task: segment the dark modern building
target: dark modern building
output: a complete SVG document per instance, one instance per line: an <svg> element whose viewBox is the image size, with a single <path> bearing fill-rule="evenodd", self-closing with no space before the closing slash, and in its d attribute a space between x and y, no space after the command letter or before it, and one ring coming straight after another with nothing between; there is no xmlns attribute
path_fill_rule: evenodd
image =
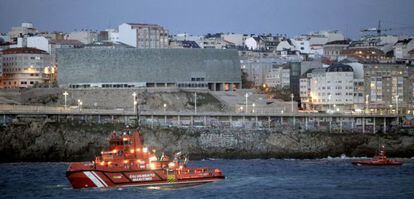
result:
<svg viewBox="0 0 414 199"><path fill-rule="evenodd" d="M289 62L290 74L290 86L291 90L294 95L294 99L295 101L299 101L300 99L300 88L299 84L301 73L301 62Z"/></svg>

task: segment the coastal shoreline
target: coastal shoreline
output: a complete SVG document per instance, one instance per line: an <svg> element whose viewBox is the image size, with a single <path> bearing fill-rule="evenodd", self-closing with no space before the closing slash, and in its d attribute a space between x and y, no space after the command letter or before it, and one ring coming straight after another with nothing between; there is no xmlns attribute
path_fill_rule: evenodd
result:
<svg viewBox="0 0 414 199"><path fill-rule="evenodd" d="M346 133L297 132L296 130L287 128L278 128L261 130L237 129L191 128L148 128L144 127L141 131L145 140L145 145L159 151L164 151L167 155L180 151L189 155L190 159L198 160L211 158L222 159L268 159L272 158L283 159L318 159L332 157L340 157L344 154L348 157L373 157L380 143L386 146L389 157L410 158L414 157L414 135L409 133L376 134ZM112 131L125 129L123 124L66 123L58 122L34 121L12 124L0 128L0 151L2 155L0 162L25 162L88 161L93 159L107 144L108 138Z"/></svg>

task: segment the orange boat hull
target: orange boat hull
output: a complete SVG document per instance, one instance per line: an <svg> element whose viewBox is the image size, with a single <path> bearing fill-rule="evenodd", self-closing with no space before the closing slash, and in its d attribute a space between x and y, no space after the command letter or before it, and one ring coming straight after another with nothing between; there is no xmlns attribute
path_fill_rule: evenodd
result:
<svg viewBox="0 0 414 199"><path fill-rule="evenodd" d="M221 175L202 174L198 175L188 176L177 176L173 178L168 178L163 170L151 171L121 171L113 172L109 171L89 170L79 171L67 171L66 175L71 184L73 188L105 188L118 187L141 186L170 186L195 185L218 181L225 179L225 176Z"/></svg>

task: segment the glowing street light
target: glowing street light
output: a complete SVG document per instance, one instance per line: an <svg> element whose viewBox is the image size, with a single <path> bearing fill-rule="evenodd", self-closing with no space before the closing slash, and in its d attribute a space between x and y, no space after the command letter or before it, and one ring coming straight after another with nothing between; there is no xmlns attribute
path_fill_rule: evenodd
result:
<svg viewBox="0 0 414 199"><path fill-rule="evenodd" d="M64 98L64 107L66 110L67 106L67 99L68 93L66 90L63 94Z"/></svg>
<svg viewBox="0 0 414 199"><path fill-rule="evenodd" d="M165 103L163 104L164 112L164 123L166 126L167 122L167 117L166 112L167 104Z"/></svg>
<svg viewBox="0 0 414 199"><path fill-rule="evenodd" d="M82 109L82 106L83 102L79 99L78 98L78 103L79 111L83 110Z"/></svg>
<svg viewBox="0 0 414 199"><path fill-rule="evenodd" d="M133 105L134 113L136 113L137 100L136 99L137 93L135 92L132 93L133 99Z"/></svg>
<svg viewBox="0 0 414 199"><path fill-rule="evenodd" d="M255 111L255 103L253 103L252 106L252 113L256 112Z"/></svg>
<svg viewBox="0 0 414 199"><path fill-rule="evenodd" d="M397 95L395 96L396 104L396 112L398 116L399 110L399 105L398 101L399 99L399 95Z"/></svg>

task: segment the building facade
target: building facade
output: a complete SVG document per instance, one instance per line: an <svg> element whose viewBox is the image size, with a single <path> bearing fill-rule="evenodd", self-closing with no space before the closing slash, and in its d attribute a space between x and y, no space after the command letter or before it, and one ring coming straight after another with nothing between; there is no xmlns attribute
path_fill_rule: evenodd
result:
<svg viewBox="0 0 414 199"><path fill-rule="evenodd" d="M60 87L81 88L91 88L95 87L104 88L154 87L198 88L201 88L220 91L240 88L241 84L241 80L240 59L236 50L200 49L152 49L118 48L111 49L105 48L83 48L79 49L59 49L57 55L59 70L58 83Z"/></svg>
<svg viewBox="0 0 414 199"><path fill-rule="evenodd" d="M394 46L394 54L395 58L400 59L405 59L410 58L408 53L409 51L414 49L414 39L412 38L406 38L408 39L403 39L398 41Z"/></svg>
<svg viewBox="0 0 414 199"><path fill-rule="evenodd" d="M285 87L290 87L290 68L286 66L276 66L274 65L266 75L265 84L267 84L267 86L275 88L278 87L282 88Z"/></svg>
<svg viewBox="0 0 414 199"><path fill-rule="evenodd" d="M108 40L114 43L119 43L119 34L118 30L112 29L106 29L105 31L109 32L108 33Z"/></svg>
<svg viewBox="0 0 414 199"><path fill-rule="evenodd" d="M124 23L119 26L119 42L126 44L133 47L140 48L168 48L168 31L159 25L153 24L129 23Z"/></svg>
<svg viewBox="0 0 414 199"><path fill-rule="evenodd" d="M381 64L364 64L365 89L366 105L366 112L382 114L390 114L398 112L401 114L405 114L413 111L414 97L414 66L408 66L404 64L399 64L385 63Z"/></svg>
<svg viewBox="0 0 414 199"><path fill-rule="evenodd" d="M353 58L357 60L362 63L384 62L392 62L392 58L387 56L386 55L383 51L377 48L360 48L352 47L354 48L345 49L341 51L341 56L346 57Z"/></svg>
<svg viewBox="0 0 414 199"><path fill-rule="evenodd" d="M331 112L349 111L353 109L354 87L353 74L353 70L351 66L339 63L336 63L326 68L311 69L300 78L300 96L303 109Z"/></svg>
<svg viewBox="0 0 414 199"><path fill-rule="evenodd" d="M247 74L247 80L252 81L256 87L262 86L266 81L266 75L273 67L273 66L277 64L277 60L276 59L266 58L259 58L255 59L247 59L241 60L241 67L243 71Z"/></svg>
<svg viewBox="0 0 414 199"><path fill-rule="evenodd" d="M328 42L323 46L323 50L324 56L325 57L331 60L335 60L340 56L342 51L347 48L350 42L347 40L337 40L339 41L334 41Z"/></svg>
<svg viewBox="0 0 414 199"><path fill-rule="evenodd" d="M309 41L304 39L305 38L298 38L290 40L293 42L295 47L296 47L296 50L303 54L309 54L307 55L311 54L310 42Z"/></svg>
<svg viewBox="0 0 414 199"><path fill-rule="evenodd" d="M3 50L1 58L2 58L3 72L2 80L0 83L0 88L25 88L34 86L36 84L47 83L51 81L55 75L55 69L52 64L50 56L46 51L41 50L33 48L10 48L12 49Z"/></svg>
<svg viewBox="0 0 414 199"><path fill-rule="evenodd" d="M23 38L26 39L26 44L28 44L24 47L34 48L45 51L49 53L50 53L50 50L49 41L46 37L40 36L35 36L31 37Z"/></svg>
<svg viewBox="0 0 414 199"><path fill-rule="evenodd" d="M73 32L69 33L69 35L64 39L73 40L77 40L83 43L84 44L90 44L95 42L98 41L98 33L96 32L84 31L80 31L78 32Z"/></svg>

